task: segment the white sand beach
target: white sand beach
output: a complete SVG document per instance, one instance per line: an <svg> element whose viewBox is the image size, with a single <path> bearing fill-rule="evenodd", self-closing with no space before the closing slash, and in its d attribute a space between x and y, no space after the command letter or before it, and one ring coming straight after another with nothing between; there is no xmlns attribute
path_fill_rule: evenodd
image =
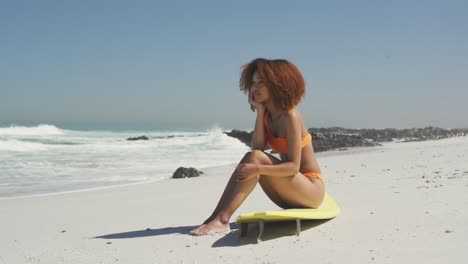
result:
<svg viewBox="0 0 468 264"><path fill-rule="evenodd" d="M235 165L206 169L200 178L175 179L103 189L0 200L0 264L37 263L260 263L466 263L468 256L468 143L468 136L434 141L403 143L388 143L381 147L353 149L316 154L325 179L327 191L340 205L341 213L337 218L327 221L303 221L301 236L295 236L295 223L266 224L262 243L256 244L257 228L252 224L247 238L240 238L238 227L234 222L236 216L242 212L272 209L278 209L262 192L259 185L231 220L232 234L197 237L187 234L211 213Z"/></svg>

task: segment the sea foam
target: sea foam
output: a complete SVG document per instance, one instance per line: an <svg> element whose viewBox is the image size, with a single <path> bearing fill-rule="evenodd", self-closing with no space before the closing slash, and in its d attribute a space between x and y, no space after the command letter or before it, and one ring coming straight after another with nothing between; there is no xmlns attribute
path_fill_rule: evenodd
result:
<svg viewBox="0 0 468 264"><path fill-rule="evenodd" d="M41 125L34 127L13 126L5 128L0 128L0 197L68 191L165 179L170 178L175 170L181 166L200 169L237 163L249 148L238 140L228 136L224 133L222 128L216 126L206 131L91 131L65 130L52 125ZM127 141L126 138L146 135L150 140Z"/></svg>
<svg viewBox="0 0 468 264"><path fill-rule="evenodd" d="M60 129L53 125L43 124L37 126L31 127L18 126L14 126L3 128L0 127L0 136L44 136L59 135L63 135L64 131Z"/></svg>

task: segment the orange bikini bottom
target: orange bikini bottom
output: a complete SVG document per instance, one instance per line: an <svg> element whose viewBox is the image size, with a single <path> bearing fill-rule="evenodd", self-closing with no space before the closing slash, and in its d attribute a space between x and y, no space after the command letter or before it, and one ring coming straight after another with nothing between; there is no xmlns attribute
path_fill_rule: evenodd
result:
<svg viewBox="0 0 468 264"><path fill-rule="evenodd" d="M317 178L323 181L323 179L320 173L316 172L305 172L307 173L303 173L303 175L309 178Z"/></svg>

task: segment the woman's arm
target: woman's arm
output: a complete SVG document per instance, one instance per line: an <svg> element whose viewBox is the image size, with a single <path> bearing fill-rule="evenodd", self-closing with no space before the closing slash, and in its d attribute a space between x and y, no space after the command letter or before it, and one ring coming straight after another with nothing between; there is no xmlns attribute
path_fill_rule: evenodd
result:
<svg viewBox="0 0 468 264"><path fill-rule="evenodd" d="M251 141L251 146L252 150L259 150L264 151L266 143L265 132L264 123L263 125L264 112L261 113L257 112L257 116L253 133Z"/></svg>
<svg viewBox="0 0 468 264"><path fill-rule="evenodd" d="M280 164L274 165L257 165L258 175L279 176L287 176L296 175L299 171L300 167L301 155L301 118L296 109L291 111L289 111L286 120L286 136L288 144L288 151L287 155L288 161Z"/></svg>
<svg viewBox="0 0 468 264"><path fill-rule="evenodd" d="M238 178L239 181L243 181L259 175L265 175L279 177L291 176L295 175L299 172L302 148L301 147L301 119L296 110L288 112L286 123L286 129L288 145L288 161L274 165L265 165L249 163L243 163L238 166L237 169L239 173Z"/></svg>
<svg viewBox="0 0 468 264"><path fill-rule="evenodd" d="M266 143L265 132L263 121L265 113L265 108L262 104L258 103L253 100L253 95L249 93L249 102L251 105L253 110L257 111L257 115L253 133L251 141L251 149L254 150L259 150L264 151Z"/></svg>

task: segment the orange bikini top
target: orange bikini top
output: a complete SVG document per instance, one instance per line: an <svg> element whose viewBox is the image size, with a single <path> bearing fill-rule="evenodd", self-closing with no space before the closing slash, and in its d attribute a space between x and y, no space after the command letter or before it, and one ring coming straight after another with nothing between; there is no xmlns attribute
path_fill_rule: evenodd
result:
<svg viewBox="0 0 468 264"><path fill-rule="evenodd" d="M264 119L264 124L266 128L266 132L267 142L271 149L279 153L283 154L287 154L288 149L287 146L287 139L285 138L278 137L274 137L271 133L269 129L268 122L268 117L267 112L265 112ZM301 139L301 146L302 148L306 146L312 142L312 137L310 133L309 133Z"/></svg>

